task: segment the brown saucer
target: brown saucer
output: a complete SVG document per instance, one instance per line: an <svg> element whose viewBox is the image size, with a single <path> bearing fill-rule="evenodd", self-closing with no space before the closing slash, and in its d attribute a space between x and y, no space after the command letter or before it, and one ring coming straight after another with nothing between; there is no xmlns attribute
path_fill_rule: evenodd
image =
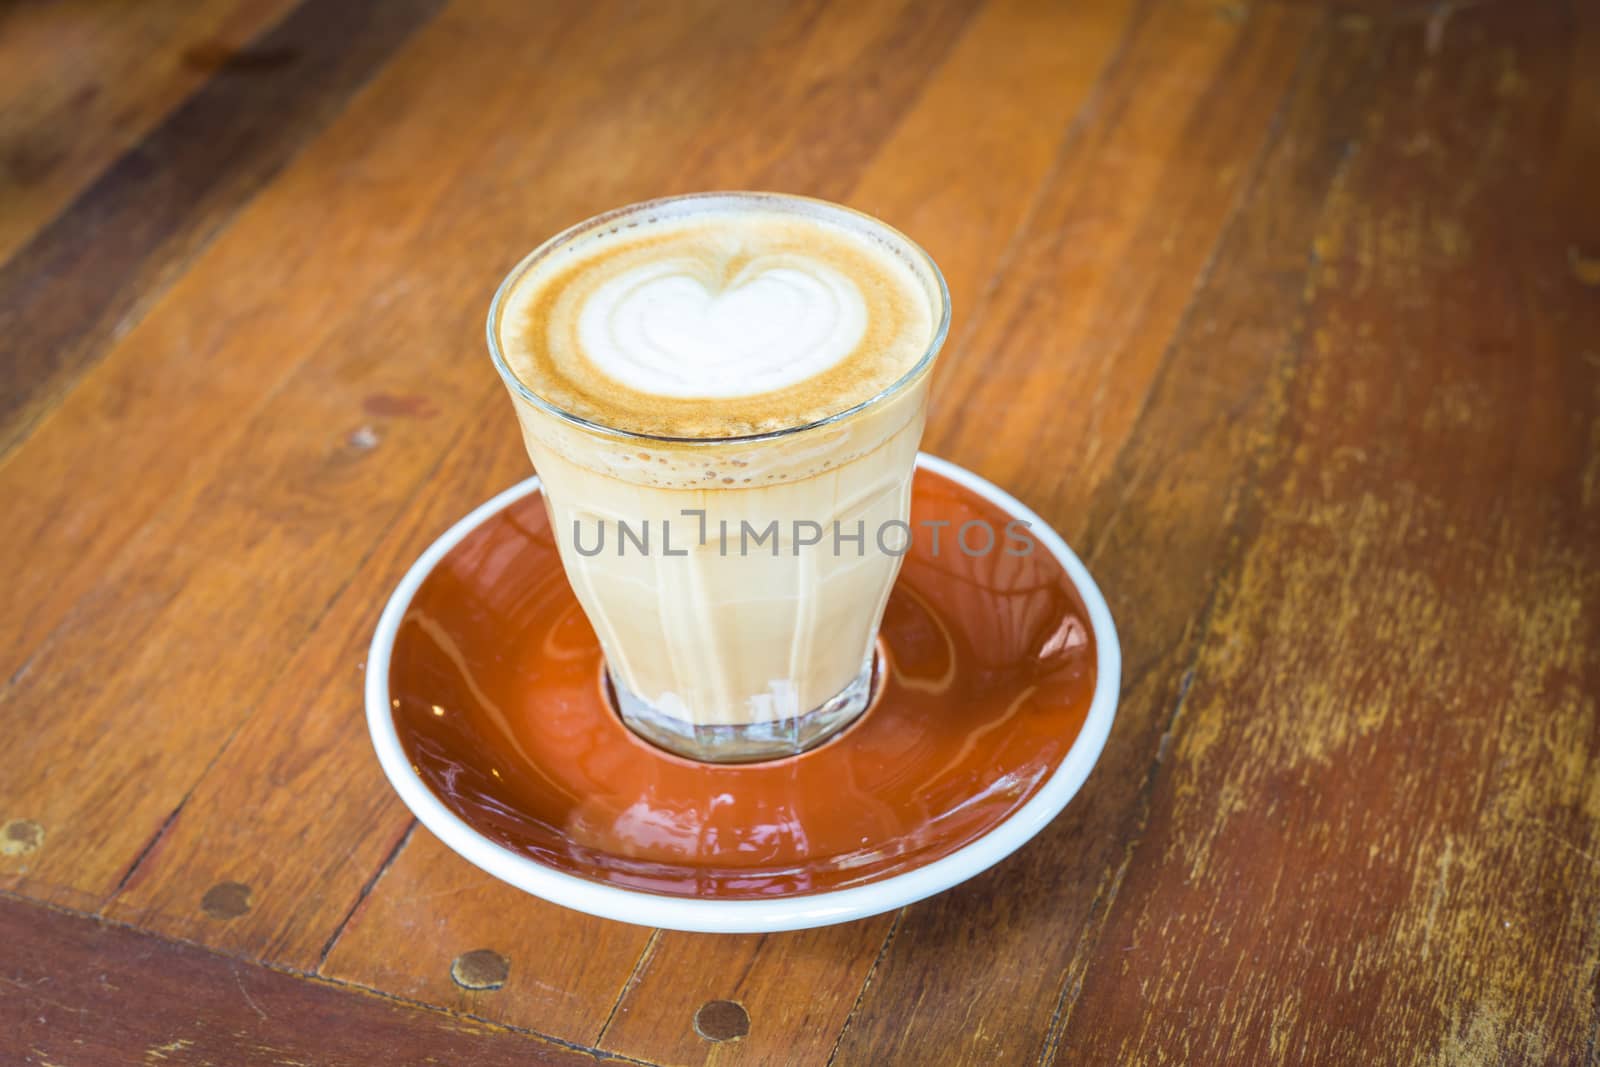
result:
<svg viewBox="0 0 1600 1067"><path fill-rule="evenodd" d="M488 841L554 870L635 891L698 899L755 900L864 886L929 864L988 834L1021 808L1056 771L1079 735L1095 692L1096 643L1082 600L1055 553L1036 543L1030 555L967 555L953 538L962 523L978 518L1003 531L1013 515L967 486L924 467L917 474L911 522L918 530L883 619L878 697L862 719L821 747L790 759L730 766L695 763L659 750L626 730L603 693L600 647L562 572L542 500L536 490L489 515L444 553L413 594L395 635L388 680L394 727L413 771L446 808ZM925 522L945 520L936 555Z"/></svg>

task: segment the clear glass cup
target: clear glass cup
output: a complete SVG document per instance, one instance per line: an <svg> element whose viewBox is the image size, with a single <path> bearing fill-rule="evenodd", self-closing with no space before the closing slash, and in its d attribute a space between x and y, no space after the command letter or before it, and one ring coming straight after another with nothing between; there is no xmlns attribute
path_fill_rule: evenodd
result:
<svg viewBox="0 0 1600 1067"><path fill-rule="evenodd" d="M627 727L668 751L707 762L744 762L792 755L819 744L861 715L871 697L877 628L911 534L909 519L912 473L926 413L929 372L948 331L949 292L933 260L911 240L870 216L818 200L764 193L729 193L670 198L626 207L581 223L543 244L512 270L495 295L488 319L489 350L513 400L530 458L538 472L566 574L601 644L617 709ZM821 420L773 432L726 438L673 438L634 433L577 416L550 403L514 373L502 351L501 322L507 295L527 269L589 232L665 208L682 210L698 199L789 211L859 228L901 256L926 288L937 326L924 354L900 379L862 403Z"/></svg>

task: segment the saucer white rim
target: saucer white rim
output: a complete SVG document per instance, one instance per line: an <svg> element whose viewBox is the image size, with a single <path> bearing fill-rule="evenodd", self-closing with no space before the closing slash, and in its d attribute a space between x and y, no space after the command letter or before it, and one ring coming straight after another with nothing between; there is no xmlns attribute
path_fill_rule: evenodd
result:
<svg viewBox="0 0 1600 1067"><path fill-rule="evenodd" d="M1120 689L1121 651L1108 607L1086 567L1048 524L1013 496L963 467L921 452L916 465L951 479L1031 525L1030 532L1061 563L1075 586L1087 612L1098 646L1096 687L1080 734L1050 778L1021 808L983 836L927 865L862 886L788 897L756 900L696 899L664 896L600 883L553 869L489 841L444 805L415 772L404 751L391 714L389 683L391 652L403 616L418 588L445 554L490 516L540 487L534 476L494 496L457 522L422 553L398 584L381 614L366 662L365 698L369 731L385 776L417 819L453 851L484 871L531 894L573 910L631 924L695 932L758 933L802 929L845 922L887 912L951 888L999 862L1031 839L1065 807L1084 783L1102 751L1113 722Z"/></svg>

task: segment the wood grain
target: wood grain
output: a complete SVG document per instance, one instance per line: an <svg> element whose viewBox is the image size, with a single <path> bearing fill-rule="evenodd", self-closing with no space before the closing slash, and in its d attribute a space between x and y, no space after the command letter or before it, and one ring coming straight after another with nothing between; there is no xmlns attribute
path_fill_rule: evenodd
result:
<svg viewBox="0 0 1600 1067"><path fill-rule="evenodd" d="M1418 28L1400 33L1351 164L1317 238L1306 359L1288 388L1286 417L1247 517L1247 553L1223 591L1141 842L1060 1047L1068 1060L1162 1062L1286 1059L1322 1063L1579 1063L1593 1058L1597 819L1595 706L1600 519L1594 494L1600 403L1592 351L1600 337L1600 305L1575 274L1567 250L1587 238L1556 193L1577 185L1528 162L1551 154L1553 139L1594 125L1568 122L1573 81L1595 78L1574 43L1592 31L1561 5L1458 11L1438 50ZM1560 154L1593 160L1593 142ZM1193 1011L1212 1020L1204 1029L1181 1023Z"/></svg>
<svg viewBox="0 0 1600 1067"><path fill-rule="evenodd" d="M102 363L26 444L0 459L0 481L18 504L19 521L0 526L7 559L50 558L51 568L18 568L9 585L9 610L0 620L0 654L12 683L73 604L105 581L107 569L151 516L204 486L256 411L327 334L341 299L355 300L356 280L368 281L400 236L420 225L431 197L449 175L441 170L411 178L407 198L381 199L428 144L441 148L474 127L442 117L449 99L402 78L424 72L433 52L422 49L393 86L384 106L362 105L338 124L339 136L318 142L242 213L226 240L207 248L153 316L138 323L107 352ZM383 228L341 236L333 221L360 208L386 211ZM188 439L180 448L149 430L170 420L175 409ZM398 106L407 124L393 134Z"/></svg>
<svg viewBox="0 0 1600 1067"><path fill-rule="evenodd" d="M890 0L874 4L822 3L801 7L758 56L734 63L719 83L723 105L695 126L695 136L665 186L667 191L696 191L734 182L744 188L780 190L842 201L906 109L915 102L980 5L974 0L948 0L940 5Z"/></svg>
<svg viewBox="0 0 1600 1067"><path fill-rule="evenodd" d="M536 1065L594 1064L594 1057L525 1035L455 1019L442 1013L309 980L0 894L0 939L7 947L0 969L0 1037L10 1063L49 1065L130 1063L263 1065L315 1063L319 1067L366 1067L377 1062Z"/></svg>
<svg viewBox="0 0 1600 1067"><path fill-rule="evenodd" d="M453 450L401 521L392 526L263 697L259 708L218 755L117 894L106 905L105 914L183 939L196 940L297 969L317 970L338 931L407 833L412 820L377 768L366 729L361 696L362 669L376 606L382 603L416 555L458 516L527 472L526 456L514 425L485 417ZM198 904L211 885L239 881L253 888L250 912L218 924ZM440 414L369 419L374 436L426 435ZM418 950L384 953L375 964L388 969L407 959L419 974L433 973ZM460 881L416 888L420 903L448 904ZM505 403L497 383L488 383L483 398ZM452 875L460 865L451 857L443 862Z"/></svg>
<svg viewBox="0 0 1600 1067"><path fill-rule="evenodd" d="M429 208L453 185L471 184L472 167L506 115L522 104L503 72L557 41L530 30L561 24L558 9L502 9L488 12L452 9L451 18L429 28L335 126L340 135L320 140L213 245L158 310L141 324L0 473L23 497L49 500L31 534L49 543L88 541L47 605L64 610L65 621L13 683L6 699L30 728L21 773L0 783L6 807L60 763L79 766L74 793L42 791L47 804L26 814L54 831L23 873L57 900L95 908L109 896L230 735L243 721L395 512L437 462L442 426L425 423L383 439L373 430L364 404L373 394L424 396L458 422L488 383L481 364L454 359L453 337L471 336L481 311L482 267L465 250L480 245L493 214L476 215L453 227L434 220ZM192 456L143 434L124 439L69 494L49 482L56 459L69 464L86 444L147 424L175 402L194 414L182 428L202 450ZM498 108L471 125L411 75L454 57L458 89L499 86ZM455 261L467 279L407 300L410 270ZM112 494L102 480L113 473L142 485L137 501ZM426 149L459 148L424 171L409 166ZM47 714L64 701L81 707L70 719ZM76 582L83 591L68 612L59 600ZM396 258L401 236L422 242ZM108 809L124 813L110 824L93 814ZM106 665L86 677L88 661Z"/></svg>
<svg viewBox="0 0 1600 1067"><path fill-rule="evenodd" d="M927 444L983 473L995 471L1021 499L1047 501L1046 519L1066 519L1071 501L1086 499L1113 462L1175 327L1249 176L1305 42L1319 17L1299 10L1267 7L1246 20L1222 16L1208 5L1173 4L1154 7L1103 84L1092 121L1081 129L995 287L936 384ZM1016 456L1030 448L1061 456L1059 464L1019 464ZM1072 405L1072 420L1050 419L1064 399Z"/></svg>
<svg viewBox="0 0 1600 1067"><path fill-rule="evenodd" d="M506 987L478 1005L488 1016L586 1043L596 1040L638 964L642 973L656 953L650 951L639 964L642 937L631 941L622 928L576 924L585 939L567 954L572 966L588 956L616 967L616 946L631 943L634 949L617 970L603 1000L590 995L552 997L567 963L548 957L547 946L572 937L573 916L523 905L516 923L501 923L500 939L516 947L508 955L542 961L532 984ZM371 956L399 940L415 945L416 931L438 928L418 919L429 914L422 902L457 893L471 893L471 899L503 899L503 892L482 876L414 855L415 847L407 850L378 884L368 905L354 918L328 960L327 971L361 981L372 980ZM849 86L864 78L887 100L909 101L914 84L899 90L856 53L833 47L839 27L828 28L816 46L787 26L774 33L745 70L728 72L728 77L749 84L750 93L720 91L762 110L785 104L801 123L830 114L836 105L831 94L817 92L818 87ZM796 169L799 164L784 163L787 140L768 145L764 135L721 142L718 156L701 156L703 169L691 185L760 185L748 176L747 167ZM786 1049L815 1039L816 1022L800 1013L771 1011L740 1048ZM419 962L403 982L448 998L445 966L458 941L424 932L427 948L414 954ZM669 971L674 990L691 991L721 982L716 961L695 952L681 958L676 955L676 935L666 935L664 957L685 963ZM832 1025L836 1031L881 939L866 937L862 951L832 976L843 1004ZM884 47L901 36L914 9L883 8L871 14L876 19L893 18L884 25ZM764 74L771 64L790 51L812 58L796 64L785 81L773 84ZM839 172L858 172L867 160L835 156L818 173L819 180L833 180ZM504 400L496 397L483 419L496 426L505 425ZM735 112L718 121L749 129L756 114ZM885 106L880 121L891 127L901 116ZM908 68L906 77L924 77L921 63ZM947 44L923 45L935 57ZM775 956L762 956L761 968L772 967ZM642 1043L631 1054L653 1055ZM851 6L851 18L860 18L865 9ZM757 84L765 85L765 96L753 95ZM749 141L749 160L738 148ZM801 184L801 191L822 191Z"/></svg>
<svg viewBox="0 0 1600 1067"><path fill-rule="evenodd" d="M1003 272L1020 226L1029 218L1073 128L1091 109L1102 73L1126 42L1137 5L1131 0L1094 0L1066 5L1041 4L1034 0L990 0L970 23L957 47L928 79L915 104L876 151L869 166L845 195L853 206L886 219L921 243L940 265L950 291L957 331L941 359L956 359L961 333L977 316L996 277Z"/></svg>
<svg viewBox="0 0 1600 1067"><path fill-rule="evenodd" d="M111 911L184 937L203 921L192 903L213 882L235 877L261 889L263 907L219 933L225 944L297 967L314 968L377 865L399 839L406 822L373 763L361 719L358 669L370 639L373 611L419 551L464 512L529 471L507 403L479 339L486 300L498 278L539 236L496 238L498 263L485 271L467 249L482 244L497 225L512 235L542 224L554 232L582 215L592 197L621 196L616 184L650 182L649 160L671 161L684 133L683 112L715 107L714 75L688 79L669 61L654 68L651 100L675 104L672 111L654 112L617 73L635 66L644 47L693 60L752 42L771 29L771 19L723 20L715 33L706 18L638 22L636 37L615 38L612 11L571 12L563 35L550 37L548 62L518 65L519 79L488 70L476 80L464 76L496 38L515 28L527 34L549 15L531 15L528 27L508 26L456 9L419 41L421 69L461 69L455 105L407 115L395 136L424 140L459 107L496 116L521 108L526 99L590 78L571 111L554 112L515 144L495 144L497 174L512 188L561 158L591 159L588 171L571 165L565 198L547 181L543 205L534 210L522 196L484 197L474 164L497 120L479 126L478 137L436 143L437 165L459 179L440 193L434 210L469 220L457 228L440 222L415 239L419 264L454 256L464 265L446 305L413 309L435 355L414 365L409 382L352 377L339 397L347 435L368 431L375 447L348 451L392 483L389 516L409 499L402 524L375 515L367 555L328 589L329 613L293 642L310 639L261 700L262 709L295 708L305 728L286 732L271 713L251 718L196 789L198 802L178 817ZM359 766L364 801L329 813L305 802L304 788L322 769ZM267 850L231 813L269 802L284 814L269 823L283 848ZM374 91L373 112L393 114L385 89L408 93L404 69ZM323 512L324 524L342 521L336 506ZM352 849L364 862L346 867L341 858ZM372 402L396 414L373 415ZM396 396L419 402L393 407Z"/></svg>
<svg viewBox="0 0 1600 1067"><path fill-rule="evenodd" d="M75 377L158 298L171 277L330 118L412 30L434 12L440 0L407 0L401 3L307 3L255 42L255 54L280 57L284 61L217 76L111 167L72 206L0 266L0 366L5 367L5 389L0 392L0 452L11 447L51 408Z"/></svg>
<svg viewBox="0 0 1600 1067"><path fill-rule="evenodd" d="M1107 864L1089 905L1091 919L1071 956L1047 1050L1050 1056L1058 1026L1069 1016L1128 865L1128 841L1137 841L1148 817L1150 784L1162 768L1194 677L1194 660L1214 605L1216 584L1239 557L1239 515L1256 490L1265 450L1285 425L1284 391L1306 348L1304 313L1316 229L1327 214L1363 125L1387 42L1384 34L1347 26L1316 38L1248 199L1231 226L1167 354L1144 409L1111 474L1080 521L1089 562L1113 601L1140 606L1137 626L1124 627L1125 682L1117 734L1102 760L1103 780L1091 803L1067 820L1081 819L1084 840L1067 846L1082 855L1099 853Z"/></svg>
<svg viewBox="0 0 1600 1067"><path fill-rule="evenodd" d="M254 718L229 746L111 907L111 913L181 936L200 937L295 966L314 966L356 897L364 873L402 834L405 822L381 786L359 723L358 697L342 668L357 662L368 637L371 603L380 600L427 538L473 504L527 471L500 389L491 384L487 398L449 412L435 409L419 432L449 443L451 426L470 425L428 482L427 501L412 502L423 522L396 527L338 599L301 660L291 664L263 705L302 707L306 729L286 733L272 716ZM746 67L723 71L696 59L695 40L711 53L729 45L687 24L682 42L661 41L662 27L647 25L616 46L620 64L632 53L676 43L657 73L683 101L671 111L637 109L638 83L621 84L613 101L551 116L552 136L593 136L601 143L573 152L597 170L573 169L573 189L584 197L605 196L604 181L629 182L611 194L617 201L649 195L653 180L672 181L679 154L673 144L690 109L717 109L727 95L749 101L743 124L750 129L761 110L790 100L794 115L826 114L836 105L815 86L850 86L852 78L873 78L887 100L904 100L911 86L897 91L851 53L803 44L808 19L775 25ZM413 949L371 957L340 948L328 959L328 973L424 990L447 1001L458 992L448 978L449 961L461 950L456 931L431 922L428 902L493 898L511 908L483 925L516 930L505 942L511 959L548 961L547 947L568 935L555 924L572 920L525 901L519 910L485 878L453 861L413 860L408 851L388 871L373 901L352 922L353 943L363 950L398 939ZM478 1000L482 1013L577 1040L592 1041L643 946L643 937L612 937L612 928L592 925L570 957L594 969L621 944L632 945L602 997L549 996L565 977L559 959ZM197 906L208 885L235 879L256 889L251 912L218 925ZM335 818L303 802L303 789L347 762L361 768ZM284 844L264 851L258 829L240 826L234 813L242 808L271 810L267 824ZM817 62L793 68L787 86L773 86L764 75L772 61L798 48ZM914 13L911 7L873 12L885 40L899 42ZM703 171L698 180L742 185L745 165L734 146L722 147L723 178ZM614 138L637 145L639 164L623 173L614 154L601 150ZM762 135L745 141L762 167L775 154ZM611 33L611 23L599 16L586 25L592 34ZM836 157L828 161L829 173L861 163ZM946 46L935 36L921 45L933 57ZM594 57L580 39L567 45L576 56ZM748 81L752 91L729 93L727 81ZM742 113L721 108L719 119L739 121ZM854 7L855 32L869 30ZM512 86L503 91L538 95L532 88ZM463 299L483 298L493 281ZM765 97L753 93L758 78L768 89ZM551 80L570 76L559 68L546 73ZM886 106L882 121L895 122L897 113ZM476 199L458 210L485 210ZM473 366L488 378L486 358ZM536 165L505 158L506 167ZM523 249L507 246L507 262Z"/></svg>
<svg viewBox="0 0 1600 1067"><path fill-rule="evenodd" d="M596 1044L606 1050L671 1066L707 1063L826 1063L839 1033L884 942L890 920L881 918L793 933L731 937L694 936L663 930ZM712 1041L697 1021L707 1004L734 1003L743 1011L749 1030L734 1040Z"/></svg>
<svg viewBox="0 0 1600 1067"><path fill-rule="evenodd" d="M327 976L443 1006L480 1018L516 1025L579 1044L593 1045L606 1015L650 941L652 931L572 912L528 896L467 864L420 827L338 939L320 972ZM452 975L452 964L465 952L489 949L510 962L505 985L487 992L464 989Z"/></svg>
<svg viewBox="0 0 1600 1067"><path fill-rule="evenodd" d="M1297 11L1267 11L1242 24L1200 9L1171 7L1152 10L1106 77L1093 117L1075 136L998 289L948 370L929 437L935 449L983 466L1047 514L1080 546L1090 528L1084 520L1101 488L1122 489L1102 433L1145 453L1157 470L1176 457L1195 478L1194 512L1180 510L1145 528L1126 569L1150 572L1143 536L1185 539L1172 558L1171 614L1124 625L1125 701L1101 766L1068 811L1035 844L973 883L908 909L838 1047L835 1062L1030 1062L1040 1056L1082 937L1091 937L1116 878L1126 836L1137 826L1141 788L1182 677L1180 661L1151 676L1148 662L1181 640L1190 616L1201 611L1225 526L1229 473L1246 463L1244 440L1227 432L1203 442L1194 394L1172 394L1149 424L1135 421L1152 380L1173 374L1169 343L1191 294L1170 282L1199 274L1251 185L1298 56L1320 19ZM1225 407L1248 402L1259 385L1251 370L1276 353L1264 345L1233 373L1218 377L1208 343L1188 355L1216 380L1205 398ZM1212 86L1191 113L1174 113L1161 81ZM1224 320L1251 315L1260 294L1248 286L1282 259L1251 268ZM1104 588L1118 617L1135 601L1110 572ZM1251 239L1254 255L1303 256L1303 250ZM1004 401L979 378L1029 384ZM1259 328L1274 329L1281 304L1260 306ZM1051 418L1045 410L1068 396L1071 419ZM1132 208L1115 209L1124 188L1140 188ZM1021 462L1029 455L1060 457L1052 462ZM1086 248L1107 256L1093 263Z"/></svg>
<svg viewBox="0 0 1600 1067"><path fill-rule="evenodd" d="M944 266L955 307L978 307L986 280L1002 262L1066 136L1105 66L1128 33L1132 4L1102 2L1063 9L1028 3L996 3L985 8L849 194L849 201L908 227ZM610 1050L665 1063L824 1061L830 1053L891 928L893 916L882 916L825 936L812 932L754 937L716 937L663 931L618 1003L606 1030L595 1042ZM750 1031L735 1042L712 1044L695 1031L694 1019L703 1006L719 999L740 1003L748 1014ZM996 175L989 159L1003 146L1015 165ZM789 992L804 984L806 998Z"/></svg>
<svg viewBox="0 0 1600 1067"><path fill-rule="evenodd" d="M1600 675L1600 21L1592 4L961 0L952 4L424 0L388 5L261 0L103 5L67 0L0 11L0 328L10 450L0 455L6 607L0 614L0 887L115 919L112 924L0 894L0 1060L24 1062L591 1062L613 1055L644 1063L1574 1063L1592 1061L1600 1028L1595 694ZM562 912L481 875L412 823L372 760L359 705L362 661L378 605L428 540L529 468L480 339L486 294L525 249L571 221L633 199L716 186L766 186L840 199L889 219L928 246L949 276L958 318L936 384L927 446L1009 487L1060 529L1092 566L1121 625L1126 672L1117 728L1084 792L1037 840L990 873L896 915L805 934L715 938L644 930Z"/></svg>
<svg viewBox="0 0 1600 1067"><path fill-rule="evenodd" d="M5 261L119 155L133 146L174 106L216 71L207 57L249 54L248 43L293 6L292 0L237 0L200 4L184 0L151 0L136 4L107 4L92 0L69 0L50 4L11 4L0 12L0 113L0 263Z"/></svg>

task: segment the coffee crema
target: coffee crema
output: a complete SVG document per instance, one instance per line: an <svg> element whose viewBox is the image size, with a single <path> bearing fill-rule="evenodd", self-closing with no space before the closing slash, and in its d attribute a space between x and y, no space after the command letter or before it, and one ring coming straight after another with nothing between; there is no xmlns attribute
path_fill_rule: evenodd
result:
<svg viewBox="0 0 1600 1067"><path fill-rule="evenodd" d="M881 227L834 206L793 198L714 194L673 200L586 232L533 264L507 293L498 331L508 367L530 391L558 409L608 428L661 437L711 439L749 435L803 426L845 411L883 392L919 363L938 331L942 298L910 262L914 249L893 247Z"/></svg>

